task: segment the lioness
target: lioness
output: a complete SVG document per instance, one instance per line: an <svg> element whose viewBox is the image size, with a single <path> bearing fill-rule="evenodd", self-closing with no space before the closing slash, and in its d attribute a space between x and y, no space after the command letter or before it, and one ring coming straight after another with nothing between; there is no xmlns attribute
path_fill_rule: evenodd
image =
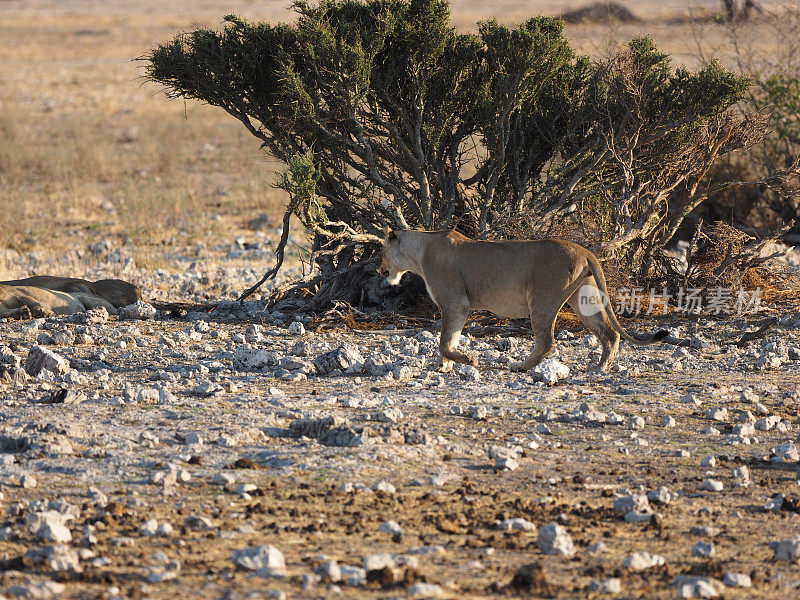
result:
<svg viewBox="0 0 800 600"><path fill-rule="evenodd" d="M76 293L96 296L109 302L113 307L119 308L135 303L142 298L140 289L136 286L123 280L115 279L105 279L93 282L84 279L64 277L40 275L17 280L5 281L0 281L0 285L32 287L71 294Z"/></svg>
<svg viewBox="0 0 800 600"><path fill-rule="evenodd" d="M102 306L112 314L116 314L116 309L109 301L96 295L77 291L70 293L30 286L12 286L0 284L0 318L11 318L24 319L34 317L45 317L55 315L69 315Z"/></svg>
<svg viewBox="0 0 800 600"><path fill-rule="evenodd" d="M453 362L478 365L475 358L457 350L460 335L470 310L485 310L510 318L530 317L535 340L534 351L523 361L509 364L512 371L527 371L539 363L554 347L554 327L557 314L566 302L600 341L603 348L598 370L606 372L618 351L620 336L632 344L647 345L662 341L668 334L662 330L641 339L634 338L621 326L608 304L605 277L598 260L591 252L573 242L551 238L534 241L474 241L454 231L429 232L412 230L391 232L387 227L383 244L382 262L378 270L393 285L397 285L404 273L410 271L421 276L431 297L440 308L442 315L440 346L443 371L451 370Z"/></svg>

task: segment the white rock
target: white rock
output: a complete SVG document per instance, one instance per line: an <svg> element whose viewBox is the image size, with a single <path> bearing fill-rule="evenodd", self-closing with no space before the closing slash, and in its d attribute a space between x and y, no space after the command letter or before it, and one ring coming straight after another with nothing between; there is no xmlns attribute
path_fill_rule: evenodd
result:
<svg viewBox="0 0 800 600"><path fill-rule="evenodd" d="M658 505L665 505L669 504L672 499L673 495L665 486L661 486L655 490L650 491L647 495L647 499L651 502Z"/></svg>
<svg viewBox="0 0 800 600"><path fill-rule="evenodd" d="M741 573L727 572L723 580L723 584L729 587L737 587L748 588L752 587L751 576Z"/></svg>
<svg viewBox="0 0 800 600"><path fill-rule="evenodd" d="M57 543L66 543L72 541L72 536L68 527L61 523L52 522L43 524L35 533L35 538L38 540Z"/></svg>
<svg viewBox="0 0 800 600"><path fill-rule="evenodd" d="M708 468L715 468L717 463L716 456L710 455L705 457L701 461L701 467Z"/></svg>
<svg viewBox="0 0 800 600"><path fill-rule="evenodd" d="M239 442L238 438L234 436L228 435L220 435L215 442L217 446L231 448L237 446Z"/></svg>
<svg viewBox="0 0 800 600"><path fill-rule="evenodd" d="M568 556L572 556L575 552L573 540L565 528L555 522L539 528L537 543L539 548L546 554Z"/></svg>
<svg viewBox="0 0 800 600"><path fill-rule="evenodd" d="M201 432L197 431L193 431L184 435L184 443L187 445L201 445L204 441Z"/></svg>
<svg viewBox="0 0 800 600"><path fill-rule="evenodd" d="M775 428L781 421L781 417L776 415L765 417L759 419L755 422L754 427L756 430L765 431L769 431Z"/></svg>
<svg viewBox="0 0 800 600"><path fill-rule="evenodd" d="M458 370L458 373L460 378L470 382L479 382L481 378L480 373L477 368L471 365L461 365Z"/></svg>
<svg viewBox="0 0 800 600"><path fill-rule="evenodd" d="M146 537L151 537L155 536L158 529L158 523L156 519L151 519L146 521L139 526L139 533Z"/></svg>
<svg viewBox="0 0 800 600"><path fill-rule="evenodd" d="M537 529L534 523L523 518L518 517L502 520L504 521L496 521L495 527L500 530L507 531L536 531Z"/></svg>
<svg viewBox="0 0 800 600"><path fill-rule="evenodd" d="M635 494L617 498L614 502L614 509L617 514L623 515L631 511L646 512L650 510L650 506L647 496L640 494Z"/></svg>
<svg viewBox="0 0 800 600"><path fill-rule="evenodd" d="M396 492L396 488L393 484L389 482L384 480L380 480L374 484L371 489L374 491L385 492L383 493L393 494Z"/></svg>
<svg viewBox="0 0 800 600"><path fill-rule="evenodd" d="M625 558L622 564L623 568L627 568L636 571L642 571L657 566L665 564L665 560L664 557L644 551L636 552Z"/></svg>
<svg viewBox="0 0 800 600"><path fill-rule="evenodd" d="M340 570L342 578L342 582L350 586L356 587L365 585L366 581L366 572L363 568L346 565L340 565Z"/></svg>
<svg viewBox="0 0 800 600"><path fill-rule="evenodd" d="M157 435L149 431L142 431L139 436L139 443L143 446L149 448L155 448L160 444L160 440Z"/></svg>
<svg viewBox="0 0 800 600"><path fill-rule="evenodd" d="M665 428L673 428L677 426L676 420L671 416L666 415L662 418L661 422L661 426Z"/></svg>
<svg viewBox="0 0 800 600"><path fill-rule="evenodd" d="M617 578L610 578L603 581L593 580L587 585L587 591L609 594L619 594L622 590L621 579Z"/></svg>
<svg viewBox="0 0 800 600"><path fill-rule="evenodd" d="M786 442L775 447L773 450L776 456L772 460L776 462L787 463L800 461L800 452L793 442Z"/></svg>
<svg viewBox="0 0 800 600"><path fill-rule="evenodd" d="M213 529L213 525L210 519L204 516L194 515L190 515L185 519L184 524L189 530L196 531L207 531Z"/></svg>
<svg viewBox="0 0 800 600"><path fill-rule="evenodd" d="M378 412L375 416L376 420L380 422L389 423L395 423L403 419L403 415L402 411L398 408L393 407Z"/></svg>
<svg viewBox="0 0 800 600"><path fill-rule="evenodd" d="M690 535L713 538L720 534L721 529L711 526L694 526L690 528Z"/></svg>
<svg viewBox="0 0 800 600"><path fill-rule="evenodd" d="M151 305L142 301L138 301L137 303L126 306L119 310L119 315L121 319L128 320L147 320L154 319L157 314L157 310Z"/></svg>
<svg viewBox="0 0 800 600"><path fill-rule="evenodd" d="M630 511L624 515L625 522L630 523L636 523L651 522L655 514L655 513L650 511L644 512L634 511Z"/></svg>
<svg viewBox="0 0 800 600"><path fill-rule="evenodd" d="M745 481L749 483L750 479L750 473L749 468L745 465L741 466L733 469L732 473L734 478L741 482Z"/></svg>
<svg viewBox="0 0 800 600"><path fill-rule="evenodd" d="M281 577L286 576L286 571L285 560L282 552L272 545L268 544L254 547L250 547L232 552L232 561L238 566L247 570L255 571L258 576L263 577Z"/></svg>
<svg viewBox="0 0 800 600"><path fill-rule="evenodd" d="M548 385L554 385L560 380L567 378L570 374L570 368L554 358L547 358L536 366L531 371L531 377L536 381L542 381Z"/></svg>
<svg viewBox="0 0 800 600"><path fill-rule="evenodd" d="M501 457L497 458L495 464L495 468L499 470L505 470L512 471L516 470L519 466L518 460L512 456L507 457Z"/></svg>
<svg viewBox="0 0 800 600"><path fill-rule="evenodd" d="M35 564L46 563L53 571L60 572L70 571L76 573L83 572L79 562L79 557L77 552L65 545L59 545L40 548L42 547L33 547L29 549L25 556Z"/></svg>
<svg viewBox="0 0 800 600"><path fill-rule="evenodd" d="M21 476L20 481L20 486L24 489L32 489L36 487L39 481L31 474L26 473Z"/></svg>
<svg viewBox="0 0 800 600"><path fill-rule="evenodd" d="M257 490L259 488L255 484L249 483L241 483L237 488L236 493L241 496L248 494Z"/></svg>
<svg viewBox="0 0 800 600"><path fill-rule="evenodd" d="M715 549L713 545L709 542L699 541L692 547L691 551L691 555L696 557L707 558L713 557L715 554Z"/></svg>
<svg viewBox="0 0 800 600"><path fill-rule="evenodd" d="M214 484L226 486L228 485L232 485L235 483L236 479L234 475L230 473L219 472L214 475L213 480L212 480Z"/></svg>
<svg viewBox="0 0 800 600"><path fill-rule="evenodd" d="M770 500L764 505L763 510L766 511L780 511L781 507L782 507L785 500L785 494L779 493L774 498Z"/></svg>
<svg viewBox="0 0 800 600"><path fill-rule="evenodd" d="M305 335L306 331L304 326L302 322L298 321L294 321L289 325L287 330L289 334L299 336Z"/></svg>
<svg viewBox="0 0 800 600"><path fill-rule="evenodd" d="M700 406L702 403L698 396L688 393L680 397L681 402L685 404L691 404L695 406Z"/></svg>
<svg viewBox="0 0 800 600"><path fill-rule="evenodd" d="M783 540L770 542L769 547L774 550L776 560L795 561L800 557L800 535L796 535L791 538Z"/></svg>
<svg viewBox="0 0 800 600"><path fill-rule="evenodd" d="M12 585L8 587L7 591L12 597L33 600L44 600L54 596L58 597L64 592L65 588L63 584L52 581L45 581L37 583L29 583Z"/></svg>
<svg viewBox="0 0 800 600"><path fill-rule="evenodd" d="M331 376L343 372L347 373L360 372L364 367L364 360L356 347L348 344L345 344L332 351L324 353L312 361L318 375L323 376Z"/></svg>
<svg viewBox="0 0 800 600"><path fill-rule="evenodd" d="M70 364L68 360L62 356L48 349L41 346L35 345L30 350L25 363L25 371L32 376L38 376L43 370L58 375L65 375L70 369Z"/></svg>
<svg viewBox="0 0 800 600"><path fill-rule="evenodd" d="M711 478L706 478L701 485L701 489L707 491L718 492L722 491L724 486L722 482Z"/></svg>
<svg viewBox="0 0 800 600"><path fill-rule="evenodd" d="M695 578L697 579L678 584L678 598L682 600L696 598L714 598L720 596L710 579L706 578Z"/></svg>
<svg viewBox="0 0 800 600"><path fill-rule="evenodd" d="M389 520L384 522L378 527L378 531L384 533L394 536L402 534L402 528L397 522L392 520Z"/></svg>
<svg viewBox="0 0 800 600"><path fill-rule="evenodd" d="M710 419L716 421L723 422L728 420L729 414L727 408L723 407L717 407L706 411L705 416Z"/></svg>
<svg viewBox="0 0 800 600"><path fill-rule="evenodd" d="M342 577L340 567L336 561L329 561L317 566L313 571L323 579L321 580L335 583L341 581Z"/></svg>
<svg viewBox="0 0 800 600"><path fill-rule="evenodd" d="M587 554L593 556L605 553L608 551L608 547L604 542L600 541L601 542L596 542L589 545L586 549Z"/></svg>
<svg viewBox="0 0 800 600"><path fill-rule="evenodd" d="M449 482L453 481L456 477L449 473L441 473L431 476L429 481L430 485L436 487L440 487L445 485Z"/></svg>
<svg viewBox="0 0 800 600"><path fill-rule="evenodd" d="M606 421L609 424L613 425L617 425L622 424L625 420L623 416L619 414L612 411L610 412Z"/></svg>
<svg viewBox="0 0 800 600"><path fill-rule="evenodd" d="M48 510L31 512L26 515L25 519L25 523L29 531L35 535L45 526L53 527L58 526L62 526L68 521L73 519L75 515L70 511L63 513L53 508Z"/></svg>
<svg viewBox="0 0 800 600"><path fill-rule="evenodd" d="M470 415L472 419L477 420L484 420L487 418L488 412L487 408L484 406L474 406L470 408Z"/></svg>
<svg viewBox="0 0 800 600"><path fill-rule="evenodd" d="M144 387L139 389L136 395L136 402L143 404L158 404L160 400L160 392L158 389L150 387Z"/></svg>
<svg viewBox="0 0 800 600"><path fill-rule="evenodd" d="M442 587L436 584L421 582L417 582L409 587L409 596L412 598L426 599L427 598L441 598L445 597L445 593Z"/></svg>
<svg viewBox="0 0 800 600"><path fill-rule="evenodd" d="M392 555L388 553L377 553L364 557L363 562L364 570L368 573L372 571L380 570L389 567L391 568L396 566L396 562Z"/></svg>
<svg viewBox="0 0 800 600"><path fill-rule="evenodd" d="M636 430L640 430L644 429L645 425L645 421L642 417L638 416L629 417L628 424L629 429Z"/></svg>
<svg viewBox="0 0 800 600"><path fill-rule="evenodd" d="M260 371L271 365L275 365L277 360L275 354L259 348L245 345L241 345L234 348L233 368L239 371Z"/></svg>
<svg viewBox="0 0 800 600"><path fill-rule="evenodd" d="M740 398L742 402L746 402L755 403L759 401L759 396L754 392L752 388L745 388L741 393Z"/></svg>
<svg viewBox="0 0 800 600"><path fill-rule="evenodd" d="M181 565L179 561L175 560L165 564L149 567L145 570L147 582L152 584L157 583L162 583L177 578L180 573Z"/></svg>

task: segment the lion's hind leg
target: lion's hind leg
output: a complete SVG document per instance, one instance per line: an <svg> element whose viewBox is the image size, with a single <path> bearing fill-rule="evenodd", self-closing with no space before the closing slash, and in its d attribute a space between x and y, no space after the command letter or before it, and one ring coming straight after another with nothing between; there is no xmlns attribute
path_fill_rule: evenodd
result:
<svg viewBox="0 0 800 600"><path fill-rule="evenodd" d="M527 371L539 364L553 349L555 345L554 334L555 321L562 304L537 304L534 289L528 289L527 297L534 340L534 347L529 356L523 361L509 363L510 371Z"/></svg>
<svg viewBox="0 0 800 600"><path fill-rule="evenodd" d="M601 372L607 372L618 352L620 340L620 336L613 326L605 310L587 309L586 304L582 305L577 291L569 300L568 303L587 329L596 335L601 345L602 351L599 363L592 369Z"/></svg>
<svg viewBox="0 0 800 600"><path fill-rule="evenodd" d="M556 314L532 314L531 319L534 336L534 348L526 359L522 361L509 363L509 367L511 371L527 371L539 364L544 358L548 354L552 351L555 345L554 334L554 329Z"/></svg>

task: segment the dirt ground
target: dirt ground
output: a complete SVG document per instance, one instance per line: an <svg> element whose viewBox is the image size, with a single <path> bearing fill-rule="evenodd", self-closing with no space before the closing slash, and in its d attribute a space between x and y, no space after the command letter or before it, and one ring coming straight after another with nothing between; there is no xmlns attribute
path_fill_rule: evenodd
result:
<svg viewBox="0 0 800 600"><path fill-rule="evenodd" d="M14 461L5 463L0 553L3 563L2 587L51 578L67 586L58 597L251 597L283 592L292 598L406 598L416 581L439 585L436 597L583 597L591 579L620 578L623 597L675 597L674 577L688 574L721 580L729 571L750 575L755 589L725 588L725 597L787 598L800 578L795 564L776 560L769 544L797 534L798 463L773 459L777 445L796 438L798 369L795 360L765 372L750 364L758 349L731 350L744 322L704 322L698 333L713 342L701 352L665 347L623 351L616 374L600 375L583 371L591 356L581 332L558 344L558 358L573 369L571 376L550 388L483 358L478 382L454 375L439 376L426 365L407 382L370 374L298 377L275 368L243 373L230 356L252 326L211 321L200 339L182 345L180 333L194 322L113 320L93 328L94 346L51 343L84 379L71 384L39 376L22 385L5 384L1 413L3 449ZM90 549L80 573L56 571L25 557L32 547L46 545L25 527L38 504L59 498L80 509L69 525L75 546ZM310 357L347 341L365 356L386 354L380 336L336 331L296 335L265 322L263 339L254 345L290 357L298 337L307 340ZM313 569L329 561L358 568L372 553L391 553L401 566L372 574L363 586L313 580ZM230 561L233 550L273 543L284 555L288 572L283 579L255 577ZM540 527L557 521L574 540L574 556L550 556L540 551L536 531L504 532L497 523L521 517ZM353 427L374 429L373 437L335 447L320 434L292 435L293 420L343 418ZM672 497L642 523L629 523L614 508L615 499L665 486ZM4 343L22 357L39 334L22 323L1 324ZM642 550L663 556L666 564L640 573L622 567L625 557ZM795 314L755 346L798 344ZM776 416L783 430L737 430L752 414ZM509 586L519 569L534 562L544 569L529 588ZM146 580L167 559L181 561L178 577L158 584ZM172 464L189 474L188 481L167 487L153 475ZM46 404L54 386L84 394L75 404ZM175 527L168 536L145 537L139 527L150 518ZM497 469L497 448L513 448L520 467L512 470ZM166 381L173 395L153 401L135 391ZM500 337L467 340L476 353L503 346ZM53 318L43 325L52 337L80 326ZM595 422L579 416L589 409L620 417L617 424ZM714 544L713 557L692 556L692 546L703 539ZM382 423L379 413L393 407L402 412L396 423ZM397 521L403 532L392 535L378 529L385 520ZM777 511L764 506L780 492L787 498ZM30 473L40 481L30 490L16 483ZM369 491L378 480L391 482L396 491ZM751 478L744 485L733 469L748 466ZM193 515L209 519L201 532L191 528ZM707 477L721 482L722 491L703 490ZM236 478L225 486L213 482L219 472ZM718 422L707 411L724 407L729 412ZM586 553L596 541L607 544L604 553ZM216 383L216 392L197 391L200 382ZM81 542L89 524L94 526L92 543ZM523 354L531 343L521 338L515 355ZM248 498L239 493L242 483L254 485ZM425 439L408 438L408 430L425 433ZM685 401L686 394L695 394L699 406ZM108 497L98 504L95 487ZM673 417L676 426L664 426L664 417ZM711 528L699 536L692 527ZM153 446L142 433L156 435ZM630 422L642 416L641 428Z"/></svg>

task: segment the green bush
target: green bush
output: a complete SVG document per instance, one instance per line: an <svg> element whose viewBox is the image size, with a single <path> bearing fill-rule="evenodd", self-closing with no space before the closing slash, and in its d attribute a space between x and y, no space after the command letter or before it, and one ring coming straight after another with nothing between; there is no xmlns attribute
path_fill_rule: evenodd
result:
<svg viewBox="0 0 800 600"><path fill-rule="evenodd" d="M513 28L492 20L479 23L477 34L459 33L450 23L449 4L441 0L379 0L331 2L296 2L296 25L252 23L227 15L223 30L198 29L157 46L145 57L147 78L163 85L168 96L196 99L225 109L263 143L263 148L288 166L276 183L291 194L289 211L314 233L314 250L338 258L323 264L341 267L373 254L384 225L430 229L457 228L472 236L504 235L503 224L522 216L535 225L533 236L568 230L642 274L653 269L649 258L668 242L686 214L713 192L706 176L710 165L728 153L761 140L766 123L762 116L741 117L728 110L744 97L749 81L713 63L695 71L674 67L649 38L637 38L610 60L594 62L572 51L558 19L535 17Z"/></svg>

